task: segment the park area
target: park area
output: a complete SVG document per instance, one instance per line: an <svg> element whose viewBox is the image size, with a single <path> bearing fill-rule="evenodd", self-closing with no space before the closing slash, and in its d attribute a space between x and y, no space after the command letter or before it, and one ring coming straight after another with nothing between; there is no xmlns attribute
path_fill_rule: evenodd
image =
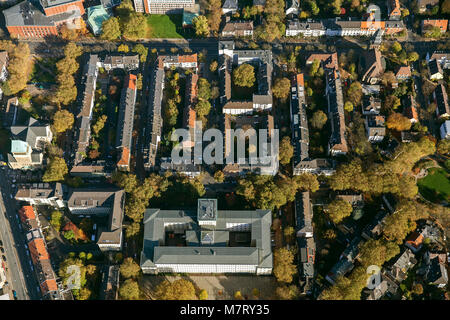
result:
<svg viewBox="0 0 450 320"><path fill-rule="evenodd" d="M153 14L147 16L148 31L147 38L183 38L182 19L182 15L163 15Z"/></svg>
<svg viewBox="0 0 450 320"><path fill-rule="evenodd" d="M430 168L426 177L418 181L418 185L420 194L425 198L430 201L435 202L443 202L441 201L450 202L450 186L449 175L444 168Z"/></svg>

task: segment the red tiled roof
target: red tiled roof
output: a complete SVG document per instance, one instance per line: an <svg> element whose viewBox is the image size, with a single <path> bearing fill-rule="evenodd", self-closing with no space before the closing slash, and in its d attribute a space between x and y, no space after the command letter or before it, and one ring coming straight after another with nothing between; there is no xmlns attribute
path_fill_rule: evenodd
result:
<svg viewBox="0 0 450 320"><path fill-rule="evenodd" d="M35 265L40 260L42 260L49 259L49 255L45 245L45 241L41 238L36 238L38 239L34 239L28 243L28 246L30 251L31 257Z"/></svg>
<svg viewBox="0 0 450 320"><path fill-rule="evenodd" d="M34 210L32 206L24 206L19 210L19 214L20 216L22 221L24 221L36 219L36 215Z"/></svg>

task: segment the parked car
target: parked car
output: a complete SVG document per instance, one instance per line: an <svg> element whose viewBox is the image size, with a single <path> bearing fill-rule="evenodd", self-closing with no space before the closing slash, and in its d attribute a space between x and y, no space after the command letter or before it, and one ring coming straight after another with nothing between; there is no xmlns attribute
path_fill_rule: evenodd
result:
<svg viewBox="0 0 450 320"><path fill-rule="evenodd" d="M13 290L13 296L15 300L19 299L17 298L17 294L15 290Z"/></svg>

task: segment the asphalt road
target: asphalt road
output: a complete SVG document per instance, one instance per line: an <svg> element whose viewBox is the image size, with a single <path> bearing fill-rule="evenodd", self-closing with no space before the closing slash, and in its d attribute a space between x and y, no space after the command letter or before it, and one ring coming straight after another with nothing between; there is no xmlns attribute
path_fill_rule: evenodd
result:
<svg viewBox="0 0 450 320"><path fill-rule="evenodd" d="M41 298L40 290L38 291L39 286L34 272L31 268L31 259L27 253L28 249L26 248L25 235L23 231L19 228L19 222L16 216L18 208L15 200L10 197L12 189L6 173L8 169L0 169L0 179L1 183L0 188L0 232L5 250L5 255L7 259L6 263L10 277L9 286L16 291L18 300L37 300Z"/></svg>

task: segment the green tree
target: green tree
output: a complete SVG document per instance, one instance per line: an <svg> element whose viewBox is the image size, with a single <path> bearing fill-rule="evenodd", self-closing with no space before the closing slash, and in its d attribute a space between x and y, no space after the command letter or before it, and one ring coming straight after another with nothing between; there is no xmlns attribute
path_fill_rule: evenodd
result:
<svg viewBox="0 0 450 320"><path fill-rule="evenodd" d="M296 267L294 263L294 256L291 251L285 248L281 248L274 251L273 264L273 273L276 278L279 282L291 283L293 279L293 275L296 274Z"/></svg>
<svg viewBox="0 0 450 320"><path fill-rule="evenodd" d="M300 291L296 285L283 285L281 286L280 286L275 289L275 293L278 299L283 300L293 300L299 297L300 293Z"/></svg>
<svg viewBox="0 0 450 320"><path fill-rule="evenodd" d="M293 179L296 185L296 188L302 191L309 191L313 193L317 191L319 188L319 182L316 175L308 173L304 173L299 175L295 175Z"/></svg>
<svg viewBox="0 0 450 320"><path fill-rule="evenodd" d="M443 155L449 155L450 153L450 140L446 139L443 139L439 141L437 145L437 149L438 153L442 154Z"/></svg>
<svg viewBox="0 0 450 320"><path fill-rule="evenodd" d="M217 70L218 66L218 62L215 60L211 62L210 66L210 70L211 72L215 72Z"/></svg>
<svg viewBox="0 0 450 320"><path fill-rule="evenodd" d="M156 289L155 293L159 300L195 300L197 299L194 286L192 282L184 279L179 279L172 282L166 280L159 284Z"/></svg>
<svg viewBox="0 0 450 320"><path fill-rule="evenodd" d="M67 240L71 240L75 238L75 235L73 231L71 230L67 230L69 231L65 231L63 234L64 238Z"/></svg>
<svg viewBox="0 0 450 320"><path fill-rule="evenodd" d="M51 213L51 218L50 223L58 232L60 229L61 225L62 213L59 211L56 210Z"/></svg>
<svg viewBox="0 0 450 320"><path fill-rule="evenodd" d="M274 96L279 99L286 100L289 96L291 85L291 84L288 78L277 78L273 86L272 91Z"/></svg>
<svg viewBox="0 0 450 320"><path fill-rule="evenodd" d="M351 215L353 209L351 204L347 201L341 200L337 199L339 200L334 200L328 205L327 210L328 214L330 218L333 223L338 224L345 218Z"/></svg>
<svg viewBox="0 0 450 320"><path fill-rule="evenodd" d="M256 80L254 71L254 67L252 65L243 63L245 64L242 64L233 71L233 80L235 85L242 87L252 87L254 84Z"/></svg>
<svg viewBox="0 0 450 320"><path fill-rule="evenodd" d="M290 137L288 136L284 136L279 146L279 160L281 164L285 165L289 164L294 153L294 149L291 143Z"/></svg>
<svg viewBox="0 0 450 320"><path fill-rule="evenodd" d="M125 278L136 278L140 273L140 268L138 264L130 257L127 257L123 262L120 267L120 274Z"/></svg>
<svg viewBox="0 0 450 320"><path fill-rule="evenodd" d="M122 52L127 53L129 52L129 48L128 45L124 44L120 44L117 50L118 52Z"/></svg>
<svg viewBox="0 0 450 320"><path fill-rule="evenodd" d="M198 87L197 94L198 98L202 100L209 100L211 97L211 86L207 79L203 78L201 78L198 80L197 87Z"/></svg>
<svg viewBox="0 0 450 320"><path fill-rule="evenodd" d="M127 300L135 300L139 299L140 293L139 285L138 284L135 280L131 279L128 279L120 286L119 290L119 294L122 299Z"/></svg>
<svg viewBox="0 0 450 320"><path fill-rule="evenodd" d="M101 39L106 40L112 41L118 39L121 35L119 20L117 17L110 17L110 18L102 22L102 30Z"/></svg>
<svg viewBox="0 0 450 320"><path fill-rule="evenodd" d="M134 223L131 224L127 226L126 231L126 237L128 238L132 238L138 235L140 231L141 228L139 223L134 222Z"/></svg>
<svg viewBox="0 0 450 320"><path fill-rule="evenodd" d="M386 122L386 126L390 129L398 131L405 131L410 129L411 127L411 123L409 119L401 114L402 113L392 113L388 118Z"/></svg>
<svg viewBox="0 0 450 320"><path fill-rule="evenodd" d="M215 172L214 177L215 181L219 182L220 183L224 182L225 176L223 172L224 171L219 170Z"/></svg>
<svg viewBox="0 0 450 320"><path fill-rule="evenodd" d="M347 97L348 101L352 103L353 106L357 106L361 104L362 97L363 95L362 91L362 87L360 83L356 81L351 84L347 91Z"/></svg>
<svg viewBox="0 0 450 320"><path fill-rule="evenodd" d="M314 113L311 119L311 126L314 128L319 130L323 128L323 127L326 123L328 119L326 115L323 111L319 110L315 112Z"/></svg>
<svg viewBox="0 0 450 320"><path fill-rule="evenodd" d="M352 112L354 110L354 106L352 102L348 101L346 101L344 105L344 110L348 112Z"/></svg>
<svg viewBox="0 0 450 320"><path fill-rule="evenodd" d="M53 127L57 133L61 133L66 131L67 130L71 129L74 123L74 117L73 113L72 113L67 110L59 110L54 114L53 119Z"/></svg>
<svg viewBox="0 0 450 320"><path fill-rule="evenodd" d="M195 31L196 36L199 37L208 37L209 33L209 29L208 20L206 16L201 15L196 17L192 20Z"/></svg>
<svg viewBox="0 0 450 320"><path fill-rule="evenodd" d="M209 101L203 100L199 100L194 107L194 109L196 112L198 117L200 118L204 117L208 115L211 109L211 105Z"/></svg>
<svg viewBox="0 0 450 320"><path fill-rule="evenodd" d="M139 43L140 44L137 44L133 47L132 52L138 53L140 57L140 62L143 63L147 60L148 53L148 49L143 45Z"/></svg>
<svg viewBox="0 0 450 320"><path fill-rule="evenodd" d="M208 292L204 289L202 289L199 294L199 300L207 300L208 298Z"/></svg>
<svg viewBox="0 0 450 320"><path fill-rule="evenodd" d="M63 158L57 157L55 157L51 159L43 176L42 179L43 182L50 182L63 181L65 176L68 172L67 164L65 162Z"/></svg>

